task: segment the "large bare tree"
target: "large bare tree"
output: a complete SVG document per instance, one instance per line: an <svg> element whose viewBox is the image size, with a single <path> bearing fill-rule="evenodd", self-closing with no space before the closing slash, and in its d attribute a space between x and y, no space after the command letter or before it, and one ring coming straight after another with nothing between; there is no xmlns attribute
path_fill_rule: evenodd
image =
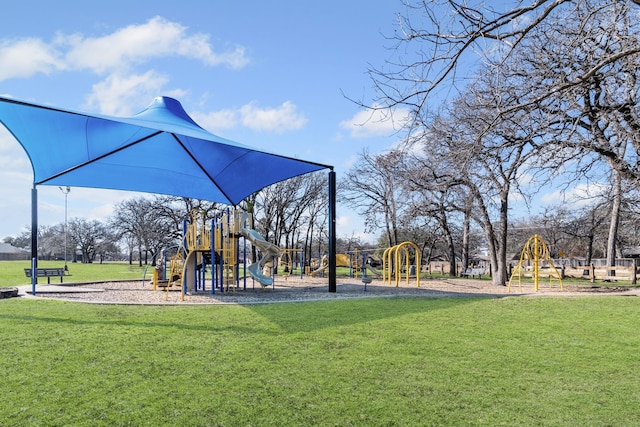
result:
<svg viewBox="0 0 640 427"><path fill-rule="evenodd" d="M339 196L346 205L353 208L364 217L367 230L371 231L381 228L385 230L386 243L390 247L398 244L399 221L403 207L403 203L401 165L404 157L401 151L393 151L374 155L365 150L359 155L357 161L347 173L340 184L340 192Z"/></svg>
<svg viewBox="0 0 640 427"><path fill-rule="evenodd" d="M632 1L606 0L509 0L500 2L445 0L402 0L406 13L397 15L398 29L388 38L395 46L395 60L388 60L384 66L369 69L369 74L378 94L377 104L362 104L370 108L409 107L418 118L428 107L428 101L449 91L451 86L465 85L470 73L477 71L474 67L489 62L500 62L507 59L535 32L557 25L558 16L566 16L577 8L586 7L599 16L619 16L616 11L623 7L623 14L637 18L639 6ZM587 77L603 66L640 53L640 45L626 44L618 50L605 52L598 63L592 65L581 78ZM578 83L578 81L568 81L559 86L553 84L547 87L546 93L538 94L542 99L564 87Z"/></svg>
<svg viewBox="0 0 640 427"><path fill-rule="evenodd" d="M326 225L327 187L326 174L320 173L313 173L299 176L270 186L257 193L252 203L256 229L268 240L285 249L303 249L305 260L310 259L312 246L316 243L321 246L325 243Z"/></svg>

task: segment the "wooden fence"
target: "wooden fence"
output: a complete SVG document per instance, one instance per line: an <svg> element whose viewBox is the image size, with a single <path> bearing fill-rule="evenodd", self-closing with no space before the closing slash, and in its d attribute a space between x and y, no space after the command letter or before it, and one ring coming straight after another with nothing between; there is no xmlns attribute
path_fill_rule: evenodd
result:
<svg viewBox="0 0 640 427"><path fill-rule="evenodd" d="M589 279L592 283L596 281L628 281L635 285L639 276L637 259L626 259L624 260L619 260L620 265L614 267L594 264L587 266L562 266L561 262L554 264L563 278L574 278ZM422 272L434 273L444 275L448 274L449 270L449 262L443 261L433 261L422 266ZM550 276L551 269L542 267L539 271L539 277L541 278ZM522 277L532 277L531 267L524 267L522 273ZM510 264L508 274L510 278L514 266ZM486 276L491 274L489 267L485 267ZM457 266L457 271L461 272L461 265L459 262Z"/></svg>
<svg viewBox="0 0 640 427"><path fill-rule="evenodd" d="M597 280L609 281L622 280L629 281L635 285L637 281L638 271L637 262L630 266L617 266L613 267L603 266L596 266L592 265L587 267L580 267L576 268L562 267L558 269L564 277L577 278L588 278L591 282L595 282Z"/></svg>

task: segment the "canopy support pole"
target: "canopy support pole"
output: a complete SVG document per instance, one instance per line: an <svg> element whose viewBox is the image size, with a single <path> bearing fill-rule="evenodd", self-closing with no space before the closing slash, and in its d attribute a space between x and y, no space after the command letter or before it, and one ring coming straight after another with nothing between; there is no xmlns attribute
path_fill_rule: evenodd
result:
<svg viewBox="0 0 640 427"><path fill-rule="evenodd" d="M335 230L336 222L336 173L331 169L329 173L328 181L329 183L329 207L328 205L329 221L328 227L329 235L328 247L329 255L329 292L336 292L336 228Z"/></svg>
<svg viewBox="0 0 640 427"><path fill-rule="evenodd" d="M31 274L32 294L36 296L37 272L38 250L37 234L38 230L38 215L37 210L38 204L38 200L36 184L34 183L31 193L31 232L31 257L32 261L31 266L32 269Z"/></svg>

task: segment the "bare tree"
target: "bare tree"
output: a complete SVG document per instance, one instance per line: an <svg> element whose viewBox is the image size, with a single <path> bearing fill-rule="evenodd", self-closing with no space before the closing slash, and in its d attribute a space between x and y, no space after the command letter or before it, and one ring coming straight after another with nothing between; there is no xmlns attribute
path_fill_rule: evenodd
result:
<svg viewBox="0 0 640 427"><path fill-rule="evenodd" d="M29 249L31 244L31 232L29 228L27 228L20 233L17 237L9 236L5 237L3 240L4 243L7 243L15 247L25 249Z"/></svg>
<svg viewBox="0 0 640 427"><path fill-rule="evenodd" d="M176 237L176 224L172 221L167 221L167 216L158 215L154 209L155 205L150 199L144 198L139 198L135 199L129 199L117 204L114 209L114 214L110 220L110 226L117 234L120 237L132 238L137 246L140 266L143 262L148 263L147 256L150 252L152 256L158 253L161 248L175 243L179 241Z"/></svg>
<svg viewBox="0 0 640 427"><path fill-rule="evenodd" d="M407 13L398 16L398 30L388 39L395 44L397 60L390 60L382 67L369 69L369 74L378 95L373 105L362 103L369 108L383 108L408 107L416 118L424 114L430 98L435 94L441 97L444 89L455 86L477 71L474 67L482 63L506 60L534 31L556 25L558 16L567 15L577 7L588 6L599 16L614 16L610 10L624 7L626 14L635 14L638 7L630 1L608 0L515 0L500 3L502 7L498 9L491 3L478 0L474 2L453 0L402 0ZM640 52L640 46L629 44L620 49L606 52L583 76L587 76L603 66ZM557 92L560 88L570 86L580 81L566 81L562 86L549 85L544 93L537 94L542 99Z"/></svg>
<svg viewBox="0 0 640 427"><path fill-rule="evenodd" d="M564 230L564 232L583 241L583 245L579 245L577 249L570 249L569 254L577 255L578 254L584 255L585 259L585 265L590 265L595 252L594 248L596 239L600 233L606 220L610 215L609 211L604 208L603 204L595 204L573 213Z"/></svg>
<svg viewBox="0 0 640 427"><path fill-rule="evenodd" d="M319 173L301 175L291 179L274 184L256 193L255 198L252 203L255 217L254 227L268 240L285 249L290 248L303 249L305 261L310 259L314 242L321 246L327 242L326 235L326 209L327 203L326 178L325 174Z"/></svg>
<svg viewBox="0 0 640 427"><path fill-rule="evenodd" d="M448 163L444 156L448 152L441 150L442 145L426 143L420 146L423 156L414 155L408 156L411 160L405 161L402 173L403 181L409 201L407 209L404 216L411 218L429 218L433 220L446 246L446 256L449 261L449 276L457 276L456 265L457 254L456 249L456 228L454 222L454 214L458 209L459 204L456 198L460 187L456 172L451 170L443 170L443 165ZM439 148L431 151L435 147Z"/></svg>
<svg viewBox="0 0 640 427"><path fill-rule="evenodd" d="M104 224L96 220L88 220L81 218L72 218L68 224L68 232L71 243L72 251L75 255L75 250L80 250L83 263L93 263L99 250L105 239L106 235L106 230Z"/></svg>
<svg viewBox="0 0 640 427"><path fill-rule="evenodd" d="M536 129L526 125L525 111L515 111L508 115L503 115L497 120L494 114L496 107L504 98L501 94L503 87L488 74L481 75L476 84L463 96L458 97L448 110L435 117L423 121L422 133L415 132L408 142L414 150L419 146L423 157L420 170L416 170L411 179L415 186L424 186L450 192L455 188L458 194L456 211L467 212L484 230L489 252L493 280L496 285L506 285L507 265L506 256L510 197L517 192L524 194L518 185L518 177L532 152L527 149L530 140L535 137Z"/></svg>
<svg viewBox="0 0 640 427"><path fill-rule="evenodd" d="M223 208L220 204L196 199L175 196L157 195L149 200L149 209L151 209L151 214L155 217L154 221L158 224L165 224L166 228L164 231L169 239L180 239L182 234L182 224L184 220L191 220L191 212L197 212L207 220L214 218Z"/></svg>
<svg viewBox="0 0 640 427"><path fill-rule="evenodd" d="M607 265L615 266L616 246L622 197L622 179L628 179L640 187L640 128L638 70L640 63L637 15L628 4L586 0L577 2L561 14L555 11L528 33L527 38L510 51L510 56L498 64L511 97L510 102L502 104L500 114L527 106L533 120L548 124L546 135L533 139L532 143L540 157L540 164L557 174L561 173L575 180L600 176L605 165L611 170L609 182L611 186L611 212L607 253Z"/></svg>
<svg viewBox="0 0 640 427"><path fill-rule="evenodd" d="M381 227L384 229L388 247L398 244L398 233L400 213L404 209L401 183L400 166L403 159L403 153L399 151L393 151L383 154L373 155L364 149L353 167L348 171L340 185L340 197L343 202L354 209L364 217L367 230L376 230Z"/></svg>

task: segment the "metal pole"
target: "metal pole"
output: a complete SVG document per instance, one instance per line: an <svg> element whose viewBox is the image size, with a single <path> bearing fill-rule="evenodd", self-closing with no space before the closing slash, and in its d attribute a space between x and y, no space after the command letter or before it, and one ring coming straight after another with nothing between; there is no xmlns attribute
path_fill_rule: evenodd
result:
<svg viewBox="0 0 640 427"><path fill-rule="evenodd" d="M67 262L67 226L68 228L67 221L67 217L68 195L70 191L70 187L66 186L65 188L61 187L58 188L61 190L65 197L65 208L64 231L64 265L65 273L68 269Z"/></svg>
<svg viewBox="0 0 640 427"><path fill-rule="evenodd" d="M329 253L329 281L328 292L336 292L337 289L336 284L336 228L335 230L336 222L336 175L335 171L331 170L328 177L329 185L328 184L329 198L329 207L328 205L329 221L328 227L329 235L328 247Z"/></svg>
<svg viewBox="0 0 640 427"><path fill-rule="evenodd" d="M34 183L31 194L31 201L32 205L31 214L32 218L31 231L31 250L32 264L31 266L32 270L31 274L32 284L32 294L35 295L36 293L37 275L38 244L37 235L38 227L38 223L37 219L38 215L37 211L38 203L37 189L35 183Z"/></svg>
<svg viewBox="0 0 640 427"><path fill-rule="evenodd" d="M218 284L218 261L216 258L216 251L220 249L216 246L216 232L218 228L218 215L216 214L212 220L212 255L211 253L212 259L212 269L211 267L212 275L212 294L215 293L215 289Z"/></svg>

